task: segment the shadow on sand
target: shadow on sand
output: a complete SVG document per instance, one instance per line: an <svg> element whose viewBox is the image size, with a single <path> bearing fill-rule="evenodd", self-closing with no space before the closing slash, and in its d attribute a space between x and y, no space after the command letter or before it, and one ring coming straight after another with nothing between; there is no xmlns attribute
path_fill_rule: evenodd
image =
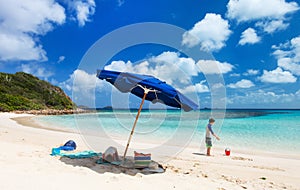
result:
<svg viewBox="0 0 300 190"><path fill-rule="evenodd" d="M152 174L162 173L166 170L162 168L164 166L159 165L160 169L159 172L155 172L155 170L150 170L131 168L126 168L118 165L114 165L109 163L104 163L98 164L97 161L101 158L98 156L93 156L95 157L87 158L73 159L66 157L61 157L60 160L61 161L68 165L71 165L75 167L85 167L90 169L98 173L103 174L108 172L111 173L117 174L121 174L121 173L129 175L134 176L139 173L147 175Z"/></svg>
<svg viewBox="0 0 300 190"><path fill-rule="evenodd" d="M195 155L204 156L208 156L206 154L202 153L192 153Z"/></svg>

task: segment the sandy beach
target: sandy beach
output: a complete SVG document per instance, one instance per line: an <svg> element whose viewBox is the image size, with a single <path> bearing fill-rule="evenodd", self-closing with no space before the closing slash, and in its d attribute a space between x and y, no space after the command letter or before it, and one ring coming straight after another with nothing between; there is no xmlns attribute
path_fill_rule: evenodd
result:
<svg viewBox="0 0 300 190"><path fill-rule="evenodd" d="M166 169L166 173L144 175L135 170L126 170L121 168L110 166L105 166L95 163L95 159L72 159L60 157L55 157L50 155L52 147L56 147L70 139L74 140L77 144L79 150L89 150L88 146L78 133L69 131L50 130L48 126L41 126L32 124L30 118L35 115L6 113L1 113L0 116L1 121L0 126L0 177L1 181L0 185L0 189L6 190L23 189L29 190L38 189L87 189L91 188L104 189L181 189L214 189L218 190L251 189L300 189L300 157L295 156L291 157L287 155L265 153L253 150L244 150L240 152L234 152L229 156L224 156L224 150L217 148L213 150L214 156L208 157L197 153L197 149L192 146L188 147L178 155L168 158L169 161L162 164ZM23 121L22 125L11 118L26 117L27 124ZM33 126L33 127L24 126L25 124Z"/></svg>

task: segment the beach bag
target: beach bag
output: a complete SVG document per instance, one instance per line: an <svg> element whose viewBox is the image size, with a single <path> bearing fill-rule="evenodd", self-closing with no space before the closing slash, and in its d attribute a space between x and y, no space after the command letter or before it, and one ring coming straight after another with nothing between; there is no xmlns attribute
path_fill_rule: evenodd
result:
<svg viewBox="0 0 300 190"><path fill-rule="evenodd" d="M148 167L151 162L151 154L149 153L150 154L139 153L135 151L134 150L134 155L135 167L138 168L144 168Z"/></svg>
<svg viewBox="0 0 300 190"><path fill-rule="evenodd" d="M70 141L67 141L64 145L60 147L61 150L70 151L75 150L77 146L75 142L72 140L68 140Z"/></svg>
<svg viewBox="0 0 300 190"><path fill-rule="evenodd" d="M110 147L106 149L106 150L102 155L103 162L104 161L111 162L115 162L119 161L119 156L116 148L111 146Z"/></svg>

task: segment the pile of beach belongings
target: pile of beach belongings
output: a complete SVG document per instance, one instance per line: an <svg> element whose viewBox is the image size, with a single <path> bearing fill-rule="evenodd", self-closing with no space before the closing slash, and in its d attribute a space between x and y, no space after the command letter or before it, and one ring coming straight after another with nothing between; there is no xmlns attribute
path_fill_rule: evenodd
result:
<svg viewBox="0 0 300 190"><path fill-rule="evenodd" d="M66 157L74 159L89 158L97 156L101 156L102 155L101 153L97 153L93 151L87 150L89 151L74 152L75 149L76 151L77 146L75 142L73 140L69 140L63 145L56 148L52 148L51 156L59 156Z"/></svg>
<svg viewBox="0 0 300 190"><path fill-rule="evenodd" d="M110 164L130 169L138 169L142 171L140 172L145 174L150 173L161 173L165 172L165 169L158 163L152 160L151 159L151 154L137 153L139 152L134 151L134 157L127 157L123 159L119 156L116 148L114 147L109 147L102 155L99 160L96 161L96 163L101 164Z"/></svg>
<svg viewBox="0 0 300 190"><path fill-rule="evenodd" d="M113 165L119 167L131 169L137 169L141 171L141 173L147 174L154 173L162 173L166 170L158 163L152 160L151 159L151 154L146 154L142 153L134 152L134 157L126 157L126 159L122 159L118 154L118 152L116 148L112 146L106 149L105 153L97 153L93 151L89 150L78 152L73 152L76 148L76 144L74 141L70 140L62 146L56 148L52 148L51 156L56 156L67 157L73 159L78 159L91 158L96 157L96 163L106 165Z"/></svg>

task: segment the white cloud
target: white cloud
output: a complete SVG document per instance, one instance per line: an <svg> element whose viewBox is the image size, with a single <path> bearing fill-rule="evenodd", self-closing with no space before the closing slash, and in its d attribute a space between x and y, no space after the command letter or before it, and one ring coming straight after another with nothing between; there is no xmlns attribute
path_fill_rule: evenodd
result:
<svg viewBox="0 0 300 190"><path fill-rule="evenodd" d="M75 3L77 15L77 19L79 23L80 26L84 26L86 22L89 22L90 20L90 18L89 17L95 13L95 8L96 6L94 0L89 0L85 2L80 1L76 1Z"/></svg>
<svg viewBox="0 0 300 190"><path fill-rule="evenodd" d="M229 77L240 77L242 75L238 73L233 73L229 75L231 76Z"/></svg>
<svg viewBox="0 0 300 190"><path fill-rule="evenodd" d="M199 60L197 63L198 68L199 66L200 71L204 73L205 74L224 74L230 72L234 67L234 66L226 62L222 63L218 61L210 60Z"/></svg>
<svg viewBox="0 0 300 190"><path fill-rule="evenodd" d="M283 93L281 94L270 91L258 90L259 91L248 92L247 91L245 95L239 95L227 96L227 103L229 104L244 105L255 105L256 109L258 105L267 105L274 106L278 105L283 104L288 107L286 103L292 103L289 105L292 105L296 107L299 106L297 103L300 102L300 90L295 93Z"/></svg>
<svg viewBox="0 0 300 190"><path fill-rule="evenodd" d="M257 21L256 26L262 27L265 32L270 33L277 31L286 29L288 27L288 23L284 23L287 19L287 15L293 13L299 9L299 5L295 2L287 2L284 0L250 0L252 1L246 0L230 0L227 5L227 18L237 20L238 22Z"/></svg>
<svg viewBox="0 0 300 190"><path fill-rule="evenodd" d="M155 57L150 58L150 62L153 62L159 65L167 65L172 67L172 65L174 65L178 67L178 69L184 73L185 73L191 76L197 76L198 72L197 73L197 68L195 64L195 61L191 58L179 57L181 56L177 53L173 52L163 52L163 53Z"/></svg>
<svg viewBox="0 0 300 190"><path fill-rule="evenodd" d="M47 61L47 54L42 45L39 39L42 36L53 30L56 26L64 24L67 16L79 22L79 26L84 26L86 22L90 21L90 17L95 13L95 8L96 6L94 0L63 0L59 2L68 7L67 12L61 4L53 0L25 0L21 1L17 0L12 0L8 1L0 0L0 60L5 61L16 61L20 60L25 61Z"/></svg>
<svg viewBox="0 0 300 190"><path fill-rule="evenodd" d="M151 57L141 62L133 64L131 61L123 62L125 61L113 61L103 69L124 72L131 72L135 73L151 75L156 77L163 81L165 81L169 84L172 85L184 93L190 93L195 92L199 93L208 92L209 90L208 86L204 83L207 81L202 81L195 84L192 83L192 77L196 77L200 74L223 74L229 72L233 69L233 65L226 63L222 63L217 61L209 60L201 60L196 63L193 59L189 58L181 57L179 53L171 52L164 52L157 56ZM222 86L215 86L215 88L219 88Z"/></svg>
<svg viewBox="0 0 300 190"><path fill-rule="evenodd" d="M249 69L248 68L247 72L243 73L244 76L251 76L259 74L259 70Z"/></svg>
<svg viewBox="0 0 300 190"><path fill-rule="evenodd" d="M284 23L284 21L282 20L273 20L269 21L264 21L258 22L254 25L261 28L266 32L270 34L275 32L278 31L285 30L289 25L288 23Z"/></svg>
<svg viewBox="0 0 300 190"><path fill-rule="evenodd" d="M228 12L227 13L228 18L237 20L239 22L255 20L266 19L271 19L275 18L277 19L281 19L287 14L292 13L298 10L299 8L298 4L295 2L285 2L285 0L250 0L252 1L246 0L230 0L228 4L227 5Z"/></svg>
<svg viewBox="0 0 300 190"><path fill-rule="evenodd" d="M297 81L297 78L292 75L293 74L288 71L284 71L279 67L272 71L268 71L264 70L263 73L264 74L260 77L259 78L262 82L273 83L293 83Z"/></svg>
<svg viewBox="0 0 300 190"><path fill-rule="evenodd" d="M43 79L48 80L49 77L54 75L54 74L49 68L48 66L48 68L43 66L44 65L32 63L27 63L29 64L21 64L21 69L23 72L31 74L35 76Z"/></svg>
<svg viewBox="0 0 300 190"><path fill-rule="evenodd" d="M292 62L294 61L290 58L280 58L278 61L278 66L282 67L284 69L288 70L292 73L296 75L300 76L300 64L298 63Z"/></svg>
<svg viewBox="0 0 300 190"><path fill-rule="evenodd" d="M180 90L180 92L185 93L190 93L194 92L199 93L209 92L209 90L208 86L203 83L207 82L204 80L199 83L196 83L196 84L185 87L185 88Z"/></svg>
<svg viewBox="0 0 300 190"><path fill-rule="evenodd" d="M225 89L225 85L222 83L214 83L214 85L213 83L211 87L212 91L217 91L215 90L221 89L221 90Z"/></svg>
<svg viewBox="0 0 300 190"><path fill-rule="evenodd" d="M108 85L106 81L100 80L96 77L96 74L90 74L86 72L83 70L77 69L72 73L66 81L59 83L59 86L65 90L66 91L71 92L73 101L75 101L77 105L88 105L90 106L94 104L95 98L95 91L98 91L103 89L107 87Z"/></svg>
<svg viewBox="0 0 300 190"><path fill-rule="evenodd" d="M133 64L133 63L129 61L125 63L124 61L114 61L109 65L106 66L105 69L110 70L132 72L136 73L152 75L157 77L165 81L170 84L178 83L182 84L186 84L190 83L191 77L198 75L198 70L194 60L191 58L180 57L179 53L169 52L164 52L158 56L154 56L144 61L137 64Z"/></svg>
<svg viewBox="0 0 300 190"><path fill-rule="evenodd" d="M90 17L94 15L95 11L96 5L94 0L62 0L62 3L66 6L68 7L68 11L72 20L77 21L78 21L78 25L82 27L83 26L87 23L85 22L90 22L91 20L91 18Z"/></svg>
<svg viewBox="0 0 300 190"><path fill-rule="evenodd" d="M88 91L89 91L95 88L97 82L102 81L98 79L97 80L96 74L90 74L82 70L77 69L71 74L67 80L59 84L61 85L61 86L69 91L79 92Z"/></svg>
<svg viewBox="0 0 300 190"><path fill-rule="evenodd" d="M38 39L39 36L44 35L48 32L52 30L55 25L60 25L64 23L66 17L64 12L64 8L57 3L51 0L43 0L29 1L31 0L23 1L14 0L8 1L0 0L0 48L0 60L6 61L11 60L37 60L42 61L47 60L46 53Z"/></svg>
<svg viewBox="0 0 300 190"><path fill-rule="evenodd" d="M5 33L8 31L0 30L0 60L5 61L12 61L19 60L30 61L28 60L46 61L47 59L46 52L43 48L42 45L35 41L29 34L25 34L18 31L13 34Z"/></svg>
<svg viewBox="0 0 300 190"><path fill-rule="evenodd" d="M241 38L239 42L240 45L244 45L248 43L249 44L253 44L257 43L262 39L258 36L257 36L256 32L253 28L249 28L247 29L242 33Z"/></svg>
<svg viewBox="0 0 300 190"><path fill-rule="evenodd" d="M65 56L59 56L57 63L60 63L64 61L65 60Z"/></svg>
<svg viewBox="0 0 300 190"><path fill-rule="evenodd" d="M284 69L289 71L294 74L300 76L300 36L298 36L283 44L281 44L278 46L272 46L273 50L274 48L275 50L273 53L273 55L277 58L277 62L278 66Z"/></svg>
<svg viewBox="0 0 300 190"><path fill-rule="evenodd" d="M250 88L254 86L255 86L252 81L244 79L241 80L236 83L232 83L228 85L226 85L230 88Z"/></svg>
<svg viewBox="0 0 300 190"><path fill-rule="evenodd" d="M193 47L199 44L200 44L200 50L208 52L211 51L215 51L219 50L226 45L225 42L229 37L231 33L229 26L228 21L223 19L220 15L211 13L208 13L203 20L200 21L196 23L192 29L188 31L183 34L182 44L187 46L189 47Z"/></svg>

